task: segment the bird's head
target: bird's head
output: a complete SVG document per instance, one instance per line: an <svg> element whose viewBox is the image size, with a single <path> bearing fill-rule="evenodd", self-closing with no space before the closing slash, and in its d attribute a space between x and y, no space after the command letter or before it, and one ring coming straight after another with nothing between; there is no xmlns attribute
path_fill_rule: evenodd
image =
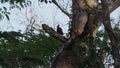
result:
<svg viewBox="0 0 120 68"><path fill-rule="evenodd" d="M58 23L57 27L61 26L59 25Z"/></svg>

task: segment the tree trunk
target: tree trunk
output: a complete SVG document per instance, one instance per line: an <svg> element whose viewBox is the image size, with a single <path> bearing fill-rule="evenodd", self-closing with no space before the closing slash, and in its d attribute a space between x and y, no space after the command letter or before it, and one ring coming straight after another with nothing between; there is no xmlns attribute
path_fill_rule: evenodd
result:
<svg viewBox="0 0 120 68"><path fill-rule="evenodd" d="M113 57L115 61L115 68L119 68L120 67L120 63L119 47L117 45L117 41L111 27L110 22L109 13L119 6L120 5L119 0L116 0L114 3L113 0L110 4L110 6L104 3L101 4L103 5L99 5L97 1L99 0L87 0L87 2L84 0L72 0L72 16L68 13L63 10L58 4L56 1L57 0L52 0L55 5L59 7L58 8L69 17L72 19L71 23L71 27L70 38L67 39L63 36L56 32L51 28L45 25L43 25L43 29L47 32L52 36L59 39L60 41L64 43L63 47L61 49L57 54L55 57L51 66L53 68L104 68L103 61L105 57L105 53L105 52L101 54L104 54L104 55L100 56L100 54L97 54L96 51L96 47L93 41L93 36L95 36L97 32L97 28L95 29L93 29L93 25L95 24L97 20L101 20L103 23L111 41L111 45L113 52ZM101 7L103 8L100 8ZM49 29L46 29L47 28ZM93 33L94 32L96 33Z"/></svg>
<svg viewBox="0 0 120 68"><path fill-rule="evenodd" d="M56 56L55 59L52 64L52 68L83 68L89 66L89 68L101 68L101 67L98 61L97 61L92 64L88 62L91 61L95 59L97 59L95 54L95 50L91 48L95 47L92 43L94 42L91 42L93 40L91 35L91 40L90 38L89 42L87 42L85 41L89 39L88 38L90 37L85 37L85 35L88 36L86 35L89 33L91 33L92 36L92 26L91 26L93 21L91 20L91 21L89 20L89 16L92 17L94 15L89 15L89 14L86 10L85 12L85 7L84 9L85 5L84 0L72 0L73 3L72 8L72 14L73 12L72 16L71 29L71 36L67 42L64 43L66 44L64 44L62 49L60 51ZM83 33L85 32L85 27L88 27L86 29L87 31L88 29L88 31L87 34L82 34ZM92 59L86 59L89 57L95 57ZM83 37L80 38L77 38L80 36L82 35ZM91 43L90 45L89 43L90 41ZM86 26L86 23L88 25ZM82 39L82 38L83 38L83 42ZM91 19L92 19L91 17L90 20ZM89 30L90 28L90 31Z"/></svg>

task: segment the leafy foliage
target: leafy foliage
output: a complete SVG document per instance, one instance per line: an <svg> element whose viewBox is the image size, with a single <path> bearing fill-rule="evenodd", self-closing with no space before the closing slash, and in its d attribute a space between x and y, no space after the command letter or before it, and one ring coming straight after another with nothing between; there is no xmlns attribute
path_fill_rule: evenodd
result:
<svg viewBox="0 0 120 68"><path fill-rule="evenodd" d="M80 39L76 40L75 46L73 47L73 51L71 52L74 52L75 56L75 60L74 58L72 64L73 64L75 68L91 68L97 66L96 68L108 68L108 66L114 66L113 63L114 63L113 60L112 51L112 47L110 46L110 42L106 31L102 30L97 33L97 37L95 37L94 42L94 48L93 45L89 45L89 42L88 44L89 40L87 39ZM114 32L118 38L119 36L120 38L120 31L119 26L114 28ZM89 53L88 50L91 49L91 50ZM120 39L119 40L120 42ZM119 44L120 46L120 43Z"/></svg>
<svg viewBox="0 0 120 68"><path fill-rule="evenodd" d="M8 68L8 66L10 66L16 68L20 67L23 68L32 68L30 67L37 68L35 67L49 68L52 61L52 59L54 56L54 55L59 48L62 44L62 43L52 37L45 34L44 33L36 34L32 32L27 32L29 33L21 34L20 32L16 32L13 31L9 32L0 32L0 62L3 68ZM97 64L100 68L104 67L102 62L104 59L103 54L107 57L110 56L111 52L111 47L108 45L110 44L108 40L109 40L106 32L100 31L102 32L99 32L97 37L95 38L94 42L96 45L95 49L95 53L92 53L96 56L90 55L88 56L85 54L86 50L85 50L86 48L82 45L75 48L73 48L75 53L76 53L76 58L81 58L81 60L75 59L76 60L75 67L77 68L81 67L82 68L86 67L85 68L89 67L95 63L98 62L98 64ZM0 0L1 3L10 3L11 7L11 9L14 8L19 8L20 10L21 6L23 8L31 5L31 1L27 0ZM4 16L4 14L9 21L9 16L7 15L11 14L8 12L6 7L2 7L4 8L0 8L0 18L1 20ZM116 28L115 26L114 31L119 38L120 36L120 30L117 26ZM38 0L38 1L47 3L50 2L51 4L51 1L49 0ZM79 40L79 42L75 44L77 45L84 41L82 40ZM108 53L108 55L106 56L106 53ZM93 57L97 57L97 61L96 58ZM86 41L89 41L87 40L83 40ZM96 28L96 26L93 27ZM84 62L81 61L85 60L84 61ZM78 65L81 64L83 65ZM53 1L55 0L51 0Z"/></svg>
<svg viewBox="0 0 120 68"><path fill-rule="evenodd" d="M8 3L10 4L10 9L16 8L20 9L26 7L31 6L32 3L31 0L0 0L0 2L1 4ZM8 11L6 7L1 7L0 10L0 20L2 20L5 16L9 21L9 13L10 15L9 11L9 9ZM47 2L51 3L51 0L39 0L37 1L42 2L49 3Z"/></svg>
<svg viewBox="0 0 120 68"><path fill-rule="evenodd" d="M29 0L0 0L1 4L8 3L10 5L10 9L17 8L19 9L30 6L32 2ZM10 12L9 11L7 8L8 7L2 6L4 7L0 7L0 20L2 20L5 16L9 21L9 16Z"/></svg>
<svg viewBox="0 0 120 68"><path fill-rule="evenodd" d="M62 43L58 41L52 37L48 36L44 34L38 34L32 33L22 34L19 32L4 32L2 33L1 31L0 35L1 39L0 37L0 56L5 58L5 59L11 63L12 67L17 68L20 66L22 67L26 67L28 68L28 67L32 68L30 67L43 66L45 68L49 68L49 67L51 63L52 58L54 55L54 54L58 49ZM4 64L1 66L6 67L4 62L0 61L0 62Z"/></svg>
<svg viewBox="0 0 120 68"><path fill-rule="evenodd" d="M4 3L9 2L11 4L22 2L25 2L25 0L0 0L1 3Z"/></svg>

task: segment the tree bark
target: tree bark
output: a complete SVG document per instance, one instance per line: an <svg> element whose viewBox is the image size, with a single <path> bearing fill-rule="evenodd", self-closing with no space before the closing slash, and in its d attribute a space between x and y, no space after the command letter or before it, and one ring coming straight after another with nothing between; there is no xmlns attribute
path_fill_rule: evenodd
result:
<svg viewBox="0 0 120 68"><path fill-rule="evenodd" d="M112 30L110 22L110 17L109 19L110 12L111 12L115 9L120 6L120 0L112 1L109 4L109 5L106 3L108 1L106 0L105 0L106 2L103 2L102 1L102 5L99 5L103 8L102 9L100 12L96 10L100 10L95 8L99 7L98 3L97 2L96 4L97 0L89 0L90 3L86 2L83 1L85 0L72 0L72 17L70 16L71 14L69 14L62 9L57 3L56 0L53 0L53 3L60 8L60 10L72 19L71 26L71 34L70 38L66 39L66 38L55 31L51 28L50 28L46 25L44 23L43 28L43 29L52 36L59 39L60 41L64 43L63 47L61 49L57 54L54 59L51 67L54 68L83 68L88 66L90 68L102 68L101 61L103 64L103 60L104 56L101 60L98 58L98 56L95 51L95 47L93 42L92 39L93 41L92 35L93 37L93 27L91 23L92 23L95 21L91 20L92 18L93 20L92 15L89 15L89 12L86 11L86 7L93 11L95 10L95 12L93 12L93 15L97 15L97 19L94 20L98 20L101 19L103 23L111 41L112 51L113 49L113 55L115 62L115 68L119 68L120 67L119 62L120 62L119 47L117 45L117 41L115 36ZM89 42L83 41L81 42L77 40L85 39L84 40L88 39L88 35L90 34L91 38L90 36ZM93 62L91 61L96 60L93 64L88 63L89 61ZM88 58L93 58L92 60L86 59ZM97 32L95 29L95 33L94 36ZM79 42L81 43L77 44L75 44ZM91 22L89 20L90 17ZM81 49L85 49L85 51L83 50ZM87 6L85 5L86 3L87 5ZM92 1L94 2L91 2ZM99 14L96 14L97 13ZM94 49L91 49L92 48Z"/></svg>
<svg viewBox="0 0 120 68"><path fill-rule="evenodd" d="M107 1L108 0L102 0L102 8L103 12L102 17L102 22L105 27L106 32L107 31L109 38L111 42L111 44L110 44L112 48L112 53L114 61L114 66L115 68L119 68L120 66L120 56L119 52L120 48L118 45L118 40L114 33L113 32L110 21L110 13L108 5L109 5Z"/></svg>
<svg viewBox="0 0 120 68"><path fill-rule="evenodd" d="M55 37L56 38L62 42L63 42L63 43L67 41L67 38L66 38L62 35L58 33L50 27L48 25L44 24L42 24L43 29L51 36Z"/></svg>

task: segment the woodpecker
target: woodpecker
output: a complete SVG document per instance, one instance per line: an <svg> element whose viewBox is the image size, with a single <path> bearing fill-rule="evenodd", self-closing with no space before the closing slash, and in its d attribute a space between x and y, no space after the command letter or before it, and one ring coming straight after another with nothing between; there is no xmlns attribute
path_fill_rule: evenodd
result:
<svg viewBox="0 0 120 68"><path fill-rule="evenodd" d="M57 26L57 32L61 34L62 36L63 34L62 28L58 25Z"/></svg>

